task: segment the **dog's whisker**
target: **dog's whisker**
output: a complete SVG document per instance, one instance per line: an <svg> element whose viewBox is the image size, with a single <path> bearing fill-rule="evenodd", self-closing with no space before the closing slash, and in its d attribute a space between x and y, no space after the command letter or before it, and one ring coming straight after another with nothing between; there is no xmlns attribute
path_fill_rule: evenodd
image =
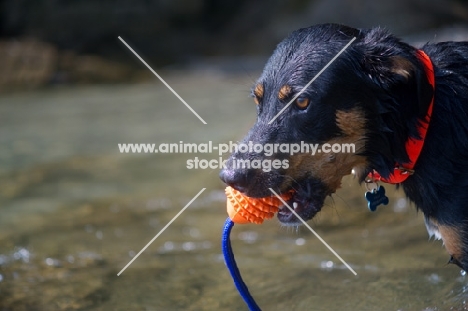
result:
<svg viewBox="0 0 468 311"><path fill-rule="evenodd" d="M338 197L346 206L347 208L351 209L352 207L349 203L344 200L339 194L335 193L334 192L334 196ZM334 198L335 197L331 196L330 197L333 201L335 204Z"/></svg>
<svg viewBox="0 0 468 311"><path fill-rule="evenodd" d="M333 196L330 196L330 197L332 201L334 206L333 210L336 214L339 219L341 220L342 218L339 212L339 211L336 206L336 203ZM342 199L342 198L338 196L341 199L345 202L345 205L346 203L350 208L349 204Z"/></svg>

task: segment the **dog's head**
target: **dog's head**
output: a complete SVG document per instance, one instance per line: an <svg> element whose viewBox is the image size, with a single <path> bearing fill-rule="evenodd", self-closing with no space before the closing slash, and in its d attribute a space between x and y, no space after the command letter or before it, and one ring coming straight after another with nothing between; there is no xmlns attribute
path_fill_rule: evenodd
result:
<svg viewBox="0 0 468 311"><path fill-rule="evenodd" d="M269 188L281 193L293 190L294 194L289 203L304 220L310 219L321 209L325 199L340 187L342 177L354 170L361 182L370 170L377 169L383 176L388 176L397 161L408 161L404 145L407 135L417 136L414 129L418 117L425 113L428 99L432 96L432 89L428 83L421 65L414 54L415 49L407 45L380 29L363 30L332 24L325 24L295 31L279 44L267 63L261 76L251 90L257 107L257 120L241 143L251 148L242 148L231 155L220 175L224 182L251 197L263 197L272 195ZM285 208L277 215L282 223L294 225L300 222ZM354 36L355 41L325 69L324 68ZM396 111L403 116L405 121L397 120ZM299 95L298 94L312 79L316 79ZM302 148L299 152L290 152L298 145ZM262 150L256 145L269 146ZM317 147L314 155L311 144ZM291 101L291 105L279 113Z"/></svg>

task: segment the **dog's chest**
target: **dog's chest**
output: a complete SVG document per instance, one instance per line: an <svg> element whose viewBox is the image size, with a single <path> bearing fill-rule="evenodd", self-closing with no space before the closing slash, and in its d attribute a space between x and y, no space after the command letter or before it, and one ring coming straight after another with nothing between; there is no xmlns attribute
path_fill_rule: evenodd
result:
<svg viewBox="0 0 468 311"><path fill-rule="evenodd" d="M437 224L435 224L432 220L426 217L425 218L425 222L428 233L430 237L430 238L434 237L434 239L441 240L442 238L442 236L439 230L439 228Z"/></svg>

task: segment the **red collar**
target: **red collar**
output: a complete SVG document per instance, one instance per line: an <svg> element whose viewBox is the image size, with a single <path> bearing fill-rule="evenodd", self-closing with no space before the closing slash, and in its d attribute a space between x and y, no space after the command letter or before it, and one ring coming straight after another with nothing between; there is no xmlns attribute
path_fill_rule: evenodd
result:
<svg viewBox="0 0 468 311"><path fill-rule="evenodd" d="M380 180L386 183L397 184L404 182L408 177L414 173L414 167L423 147L428 127L430 123L434 101L434 94L433 96L425 118L419 121L418 132L421 139L408 138L405 145L409 159L408 163L401 164L397 163L393 172L388 178L384 178L376 171L369 173L368 178L373 181L378 181ZM435 90L435 77L432 62L426 53L421 50L417 50L417 55L419 59L424 65L425 70L428 81Z"/></svg>

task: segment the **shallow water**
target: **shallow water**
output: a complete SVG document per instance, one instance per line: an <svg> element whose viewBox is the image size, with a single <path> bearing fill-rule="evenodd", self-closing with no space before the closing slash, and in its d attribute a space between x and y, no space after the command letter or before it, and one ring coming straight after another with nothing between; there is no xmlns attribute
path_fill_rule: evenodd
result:
<svg viewBox="0 0 468 311"><path fill-rule="evenodd" d="M118 153L117 142L222 142L240 139L254 121L255 108L248 96L252 78L216 75L209 73L192 74L181 73L168 75L166 79L209 125L204 125L159 82L147 85L124 85L54 89L0 96L0 280L0 310L246 310L221 259L220 234L225 217L225 199L217 170L187 170L184 162L195 155L124 155ZM421 215L398 193L386 187L391 199L390 205L372 213L368 212L363 197L364 189L347 177L341 188L311 225L358 273L355 277L305 228L294 229L281 227L276 220L267 221L264 225L237 225L233 230L233 246L240 269L248 286L261 307L265 310L466 310L468 281L454 265L446 266L448 256L439 241L429 241ZM202 188L208 188L120 277L116 275L172 218Z"/></svg>

